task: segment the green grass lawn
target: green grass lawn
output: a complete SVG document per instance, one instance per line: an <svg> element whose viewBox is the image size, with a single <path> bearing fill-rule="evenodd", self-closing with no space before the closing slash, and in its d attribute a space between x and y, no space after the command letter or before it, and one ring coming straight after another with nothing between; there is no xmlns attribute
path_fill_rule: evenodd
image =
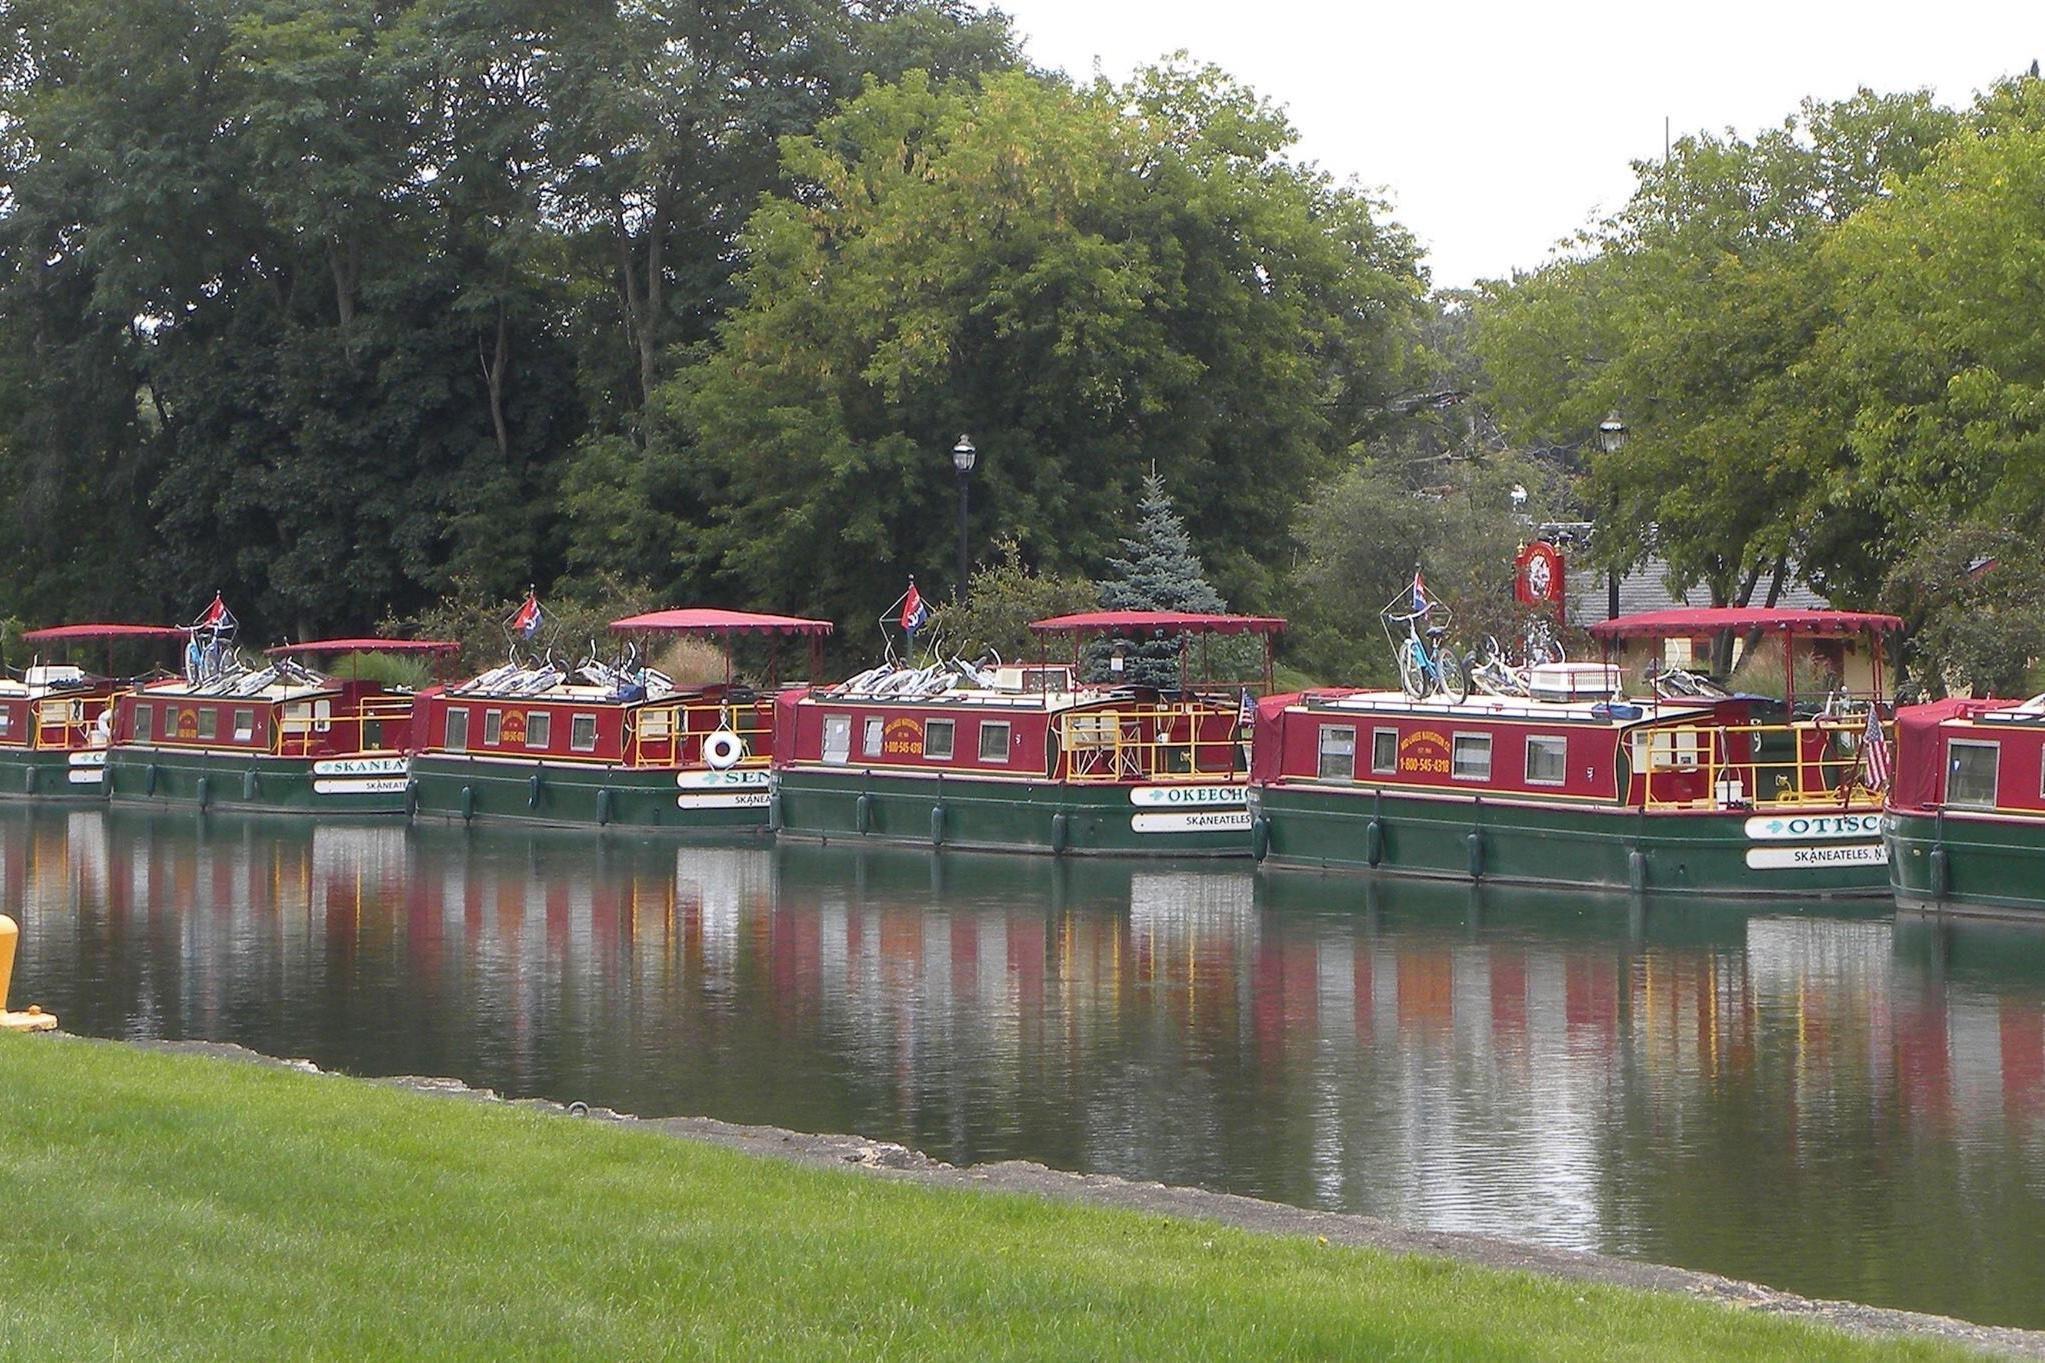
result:
<svg viewBox="0 0 2045 1363"><path fill-rule="evenodd" d="M436 1098L330 1077L76 1040L0 1035L0 1357L11 1359L522 1357L1229 1359L1314 1358L1940 1358L1960 1355L1930 1344L1867 1343L1794 1322L1676 1299L1004 1195L935 1190L751 1157L622 1126Z"/></svg>

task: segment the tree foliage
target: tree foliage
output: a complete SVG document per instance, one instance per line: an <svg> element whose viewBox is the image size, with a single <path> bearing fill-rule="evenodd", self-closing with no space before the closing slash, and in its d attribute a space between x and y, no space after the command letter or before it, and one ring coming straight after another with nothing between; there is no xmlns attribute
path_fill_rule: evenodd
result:
<svg viewBox="0 0 2045 1363"><path fill-rule="evenodd" d="M678 565L677 580L697 592L748 599L776 593L808 612L855 620L877 612L902 574L947 562L953 489L946 452L963 429L983 452L973 479L974 537L1026 536L1054 574L1090 568L1112 551L1122 511L1150 463L1167 473L1231 592L1266 594L1299 489L1368 424L1366 408L1403 363L1419 288L1410 241L1364 198L1284 159L1292 134L1277 113L1214 70L1166 67L1123 87L1076 87L1013 71L972 85L920 73L868 90L808 137L783 140L783 165L796 193L761 205L744 232L743 301L699 358L660 390L661 422L642 459L612 458L608 471L578 470L573 503L581 562L619 554ZM619 543L614 515L628 518L673 527L650 542Z"/></svg>

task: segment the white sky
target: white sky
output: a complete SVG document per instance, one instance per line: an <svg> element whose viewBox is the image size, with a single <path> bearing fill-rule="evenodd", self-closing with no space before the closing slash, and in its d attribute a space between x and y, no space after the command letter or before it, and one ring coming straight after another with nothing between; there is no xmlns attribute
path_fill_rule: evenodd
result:
<svg viewBox="0 0 2045 1363"><path fill-rule="evenodd" d="M1328 0L994 0L1014 20L1032 61L1085 78L1097 66L1114 80L1177 49L1221 67L1286 109L1302 136L1297 154L1389 197L1396 217L1422 240L1434 285L1449 288L1539 265L1554 242L1624 201L1633 183L1629 161L1661 155L1665 115L1677 136L1700 129L1752 132L1781 121L1807 94L1831 102L1864 85L1881 92L1928 87L1950 105L2045 55L2045 4L2001 2L1719 3L1429 4Z"/></svg>

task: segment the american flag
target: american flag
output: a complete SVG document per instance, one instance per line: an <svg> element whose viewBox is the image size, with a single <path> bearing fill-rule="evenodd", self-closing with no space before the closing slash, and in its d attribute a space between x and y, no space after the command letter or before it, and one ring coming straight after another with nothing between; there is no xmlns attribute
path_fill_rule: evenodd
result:
<svg viewBox="0 0 2045 1363"><path fill-rule="evenodd" d="M1885 791L1891 777L1891 761L1887 738L1881 726L1878 706L1870 704L1867 723L1862 739L1862 768L1866 787L1871 791Z"/></svg>

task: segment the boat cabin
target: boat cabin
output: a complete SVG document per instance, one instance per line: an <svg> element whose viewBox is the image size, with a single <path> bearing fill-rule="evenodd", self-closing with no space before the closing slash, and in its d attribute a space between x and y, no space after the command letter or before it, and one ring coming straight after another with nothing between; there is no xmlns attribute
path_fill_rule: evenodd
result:
<svg viewBox="0 0 2045 1363"><path fill-rule="evenodd" d="M1264 640L1267 678L1270 639L1285 623L1274 618L1166 612L1106 611L1036 621L1030 628L1041 637L1073 639L1071 663L938 660L918 669L890 662L837 684L783 697L779 721L784 765L806 764L902 774L1027 779L1077 785L1240 782L1247 778L1251 710L1243 686L1187 683L1188 639L1203 634L1250 634ZM1121 683L1116 675L1119 650L1091 663L1080 655L1083 639L1169 641L1179 650L1181 684L1175 689ZM1084 679L1105 670L1108 679Z"/></svg>
<svg viewBox="0 0 2045 1363"><path fill-rule="evenodd" d="M733 635L804 636L819 642L832 628L829 622L707 608L656 611L611 622L612 632L635 638L670 636L718 638L726 641L724 682L683 686L645 662L636 644L611 662L590 657L570 666L547 658L529 663L519 660L421 697L421 746L434 753L644 769L765 770L773 751L773 690L761 691L733 679L729 643Z"/></svg>
<svg viewBox="0 0 2045 1363"><path fill-rule="evenodd" d="M104 749L111 737L113 698L136 684L130 680L95 674L74 664L37 662L24 669L19 680L0 677L0 748L76 752ZM119 624L76 624L26 631L23 640L40 648L104 644L108 650L109 673L113 646L128 641L167 641L183 638L183 631L171 627Z"/></svg>
<svg viewBox="0 0 2045 1363"><path fill-rule="evenodd" d="M1963 811L2045 819L2045 694L2025 701L1950 699L1899 711L1891 810L1912 813Z"/></svg>

